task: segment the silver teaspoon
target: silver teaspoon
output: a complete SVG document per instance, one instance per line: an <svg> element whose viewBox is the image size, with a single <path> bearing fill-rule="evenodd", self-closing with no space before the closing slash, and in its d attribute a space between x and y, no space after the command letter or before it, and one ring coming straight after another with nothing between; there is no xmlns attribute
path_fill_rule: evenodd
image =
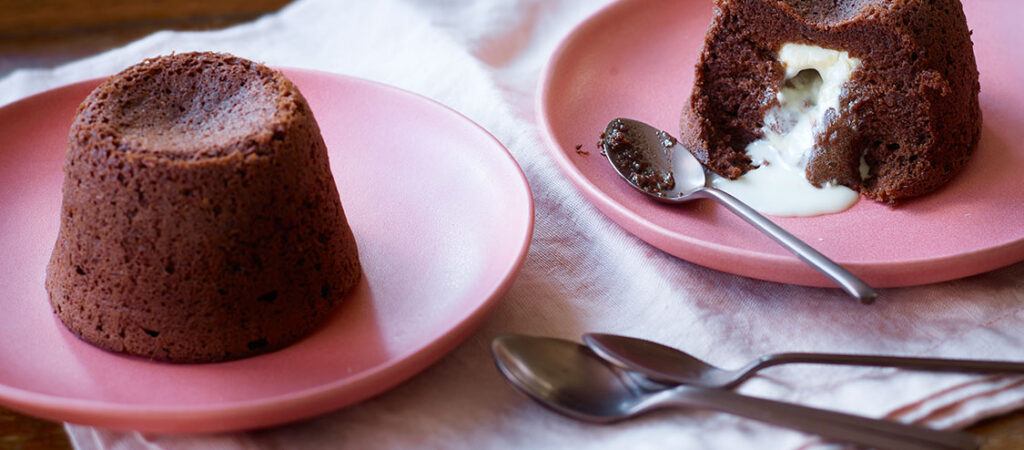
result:
<svg viewBox="0 0 1024 450"><path fill-rule="evenodd" d="M633 187L661 202L673 204L679 204L702 198L715 200L770 237L804 261L831 279L849 294L865 303L871 303L877 295L873 289L857 277L731 195L712 186L704 168L686 149L678 148L676 139L667 133L640 121L618 118L608 124L601 142L605 154L617 173Z"/></svg>
<svg viewBox="0 0 1024 450"><path fill-rule="evenodd" d="M1017 362L863 355L810 353L783 353L764 356L737 370L728 370L711 365L680 350L647 340L623 336L597 333L588 333L583 336L586 345L605 360L620 367L641 373L655 381L685 384L710 388L732 388L753 376L758 370L777 365L791 363L807 363L885 367L892 367L940 372L1024 374L1024 363Z"/></svg>
<svg viewBox="0 0 1024 450"><path fill-rule="evenodd" d="M621 421L653 410L672 407L706 408L807 432L850 443L884 449L977 449L977 441L967 433L936 430L740 395L731 391L682 385L669 389L647 390L639 374L623 370L606 362L585 346L561 339L515 335L503 335L492 340L492 352L501 373L516 387L541 404L556 412L579 420L601 423Z"/></svg>

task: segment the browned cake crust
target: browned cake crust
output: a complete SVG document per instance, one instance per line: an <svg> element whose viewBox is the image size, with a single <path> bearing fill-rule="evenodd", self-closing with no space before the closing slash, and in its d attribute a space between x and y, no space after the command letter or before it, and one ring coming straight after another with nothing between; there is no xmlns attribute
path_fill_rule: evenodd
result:
<svg viewBox="0 0 1024 450"><path fill-rule="evenodd" d="M761 129L766 111L778 103L775 95L786 74L776 55L784 43L792 42L845 51L862 61L841 97L839 116L833 116L827 131L817 138L816 147L808 165L808 179L817 184L835 180L879 201L890 201L931 192L950 180L965 164L979 140L981 125L978 74L970 36L960 0L716 0L714 16L697 66L692 94L681 118L681 140L703 164L720 175L735 179L753 167L744 150L749 143L764 136ZM870 177L862 181L858 170L862 153L870 169Z"/></svg>
<svg viewBox="0 0 1024 450"><path fill-rule="evenodd" d="M149 59L106 80L81 105L71 128L66 157L60 232L47 271L46 285L54 312L72 332L91 343L110 350L170 362L207 362L241 358L283 347L313 332L361 275L355 241L347 223L329 166L326 148L309 107L297 88L280 73L246 60L223 54L189 53Z"/></svg>

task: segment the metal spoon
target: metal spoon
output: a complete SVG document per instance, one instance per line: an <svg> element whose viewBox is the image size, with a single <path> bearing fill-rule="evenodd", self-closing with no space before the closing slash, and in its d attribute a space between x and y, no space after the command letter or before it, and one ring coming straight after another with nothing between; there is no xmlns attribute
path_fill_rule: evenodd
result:
<svg viewBox="0 0 1024 450"><path fill-rule="evenodd" d="M595 333L586 333L583 338L588 347L605 360L622 368L639 372L656 381L676 383L713 388L732 388L753 376L758 370L777 365L791 363L808 363L886 367L893 367L941 372L970 373L1015 373L1024 374L1024 363L1015 362L863 355L808 353L783 353L764 356L737 370L727 370L711 365L680 350L647 340L623 336Z"/></svg>
<svg viewBox="0 0 1024 450"><path fill-rule="evenodd" d="M679 204L702 198L712 199L723 205L835 282L849 294L865 303L871 303L877 295L873 289L854 275L731 195L712 186L705 170L698 160L684 149L677 151L675 138L667 133L640 121L618 118L608 124L601 142L607 158L618 174L636 189L664 203Z"/></svg>
<svg viewBox="0 0 1024 450"><path fill-rule="evenodd" d="M493 339L492 349L498 368L515 386L538 402L556 412L579 420L601 423L621 421L652 410L671 407L704 408L737 415L815 434L841 441L883 449L977 449L977 441L970 434L935 430L740 395L730 391L682 385L669 389L650 390L643 387L643 378L634 372L625 371L606 362L585 346L566 340L518 335L504 335Z"/></svg>

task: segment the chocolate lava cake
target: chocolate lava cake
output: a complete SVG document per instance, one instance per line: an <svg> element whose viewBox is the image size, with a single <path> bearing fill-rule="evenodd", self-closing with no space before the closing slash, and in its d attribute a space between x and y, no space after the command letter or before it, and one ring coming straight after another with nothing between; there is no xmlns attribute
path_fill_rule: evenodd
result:
<svg viewBox="0 0 1024 450"><path fill-rule="evenodd" d="M279 349L313 332L362 275L355 240L346 220L330 169L326 147L308 104L296 87L283 75L260 64L226 54L188 53L148 59L107 79L87 97L74 118L67 148L59 235L47 269L46 286L54 312L73 334L102 348L162 361L196 363L235 359Z"/></svg>
<svg viewBox="0 0 1024 450"><path fill-rule="evenodd" d="M681 118L681 140L705 166L722 176L734 179L757 166L744 151L749 144L764 137L766 129L778 131L784 127L768 113L780 105L779 91L792 86L794 76L779 59L785 46L843 51L857 64L842 87L837 108L827 110L817 124L811 152L805 156L807 180L818 186L828 182L844 185L878 201L890 202L931 192L949 181L965 164L979 140L981 125L978 73L969 31L960 0L716 0L713 18L696 68L694 88Z"/></svg>

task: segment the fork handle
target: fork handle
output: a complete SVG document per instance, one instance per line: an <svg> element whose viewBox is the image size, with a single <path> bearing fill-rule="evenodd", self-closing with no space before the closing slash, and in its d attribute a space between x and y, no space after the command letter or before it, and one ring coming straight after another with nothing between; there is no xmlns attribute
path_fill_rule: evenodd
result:
<svg viewBox="0 0 1024 450"><path fill-rule="evenodd" d="M792 363L807 363L820 364L888 367L939 372L972 373L1024 374L1024 362L994 361L958 359L928 358L873 355L839 354L821 353L781 353L762 357L751 369L756 370L777 365Z"/></svg>
<svg viewBox="0 0 1024 450"><path fill-rule="evenodd" d="M682 407L699 407L732 414L851 443L882 449L906 450L921 449L977 449L979 444L973 436L964 432L936 430L923 427L870 418L742 395L731 391L703 388L683 385L664 392L663 404Z"/></svg>

